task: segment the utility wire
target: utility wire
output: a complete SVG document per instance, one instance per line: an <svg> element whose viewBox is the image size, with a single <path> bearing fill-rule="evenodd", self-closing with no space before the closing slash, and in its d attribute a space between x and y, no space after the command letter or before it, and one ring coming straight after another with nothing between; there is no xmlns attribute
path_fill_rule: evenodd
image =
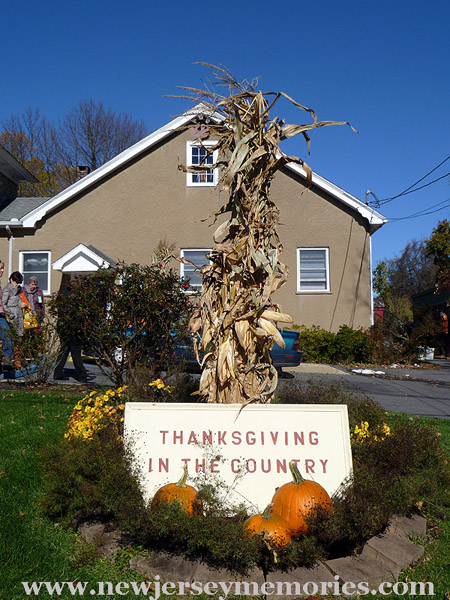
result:
<svg viewBox="0 0 450 600"><path fill-rule="evenodd" d="M427 183L414 189L407 191L405 191L401 194L400 195L385 201L381 200L380 199L380 204L385 204L396 198L410 194L420 190L427 187L440 180L446 177L450 176L450 172L448 172L438 178L435 179L430 182Z"/></svg>
<svg viewBox="0 0 450 600"><path fill-rule="evenodd" d="M423 210L404 217L392 218L388 220L387 224L404 220L409 219L416 218L424 216L438 212L450 206L450 198L446 198L448 199L442 201Z"/></svg>
<svg viewBox="0 0 450 600"><path fill-rule="evenodd" d="M416 191L434 183L447 176L450 175L450 172L434 180L427 184L416 189L412 189L440 167L447 161L450 159L450 155L444 159L444 160L422 177L414 183L397 195L379 200L377 206L390 202L393 200L405 195Z"/></svg>

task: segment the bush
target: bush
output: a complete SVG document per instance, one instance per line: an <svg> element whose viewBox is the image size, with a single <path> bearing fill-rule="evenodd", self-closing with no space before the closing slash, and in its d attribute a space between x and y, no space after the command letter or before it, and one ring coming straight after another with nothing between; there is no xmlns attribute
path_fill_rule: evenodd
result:
<svg viewBox="0 0 450 600"><path fill-rule="evenodd" d="M160 372L167 364L178 341L179 336L183 336L191 308L190 301L185 292L186 286L173 269L167 269L162 262L146 266L134 264L128 265L121 263L117 268L109 270L101 269L92 275L81 277L72 282L70 294L55 294L49 303L49 310L56 319L59 333L66 338L76 337L85 348L90 348L98 358L98 363L104 374L120 387L126 375L128 382L133 380L137 366L151 363L154 373Z"/></svg>
<svg viewBox="0 0 450 600"><path fill-rule="evenodd" d="M241 509L231 514L219 501L213 484L205 478L197 478L194 482L207 508L203 516L189 517L175 505L164 505L155 512L144 502L129 450L124 451L114 421L104 420L103 427L88 439L78 436L68 436L57 445L44 450L41 457L46 491L41 500L42 507L49 516L68 524L95 517L112 520L136 542L148 549L164 551L203 561L215 568L228 568L244 575L255 565L267 572L276 569L290 569L298 566L311 567L318 559L332 558L353 552L370 537L381 532L393 514L411 514L421 502L426 510L434 505L450 506L450 468L440 449L436 432L416 419L409 420L393 417L387 428L386 414L377 404L359 396L346 393L342 387L305 386L289 384L283 388L276 400L295 403L342 403L348 406L353 455L354 476L352 482L333 497L334 508L331 515L319 510L309 518L310 534L295 540L275 554L261 538L245 538L242 524L248 515ZM85 403L95 397L95 393L85 398ZM159 384L153 381L155 394Z"/></svg>
<svg viewBox="0 0 450 600"><path fill-rule="evenodd" d="M315 325L311 328L307 328L303 326L294 326L299 332L300 349L303 351L303 361L315 363L364 363L371 360L373 344L367 332L360 329L355 330L345 325L341 325L337 333L329 332Z"/></svg>
<svg viewBox="0 0 450 600"><path fill-rule="evenodd" d="M14 349L14 359L15 367L28 384L42 384L47 383L54 369L54 364L60 348L59 338L54 325L49 319L45 318L37 328L25 329L23 336L19 336L15 327L11 326L7 332L9 342Z"/></svg>

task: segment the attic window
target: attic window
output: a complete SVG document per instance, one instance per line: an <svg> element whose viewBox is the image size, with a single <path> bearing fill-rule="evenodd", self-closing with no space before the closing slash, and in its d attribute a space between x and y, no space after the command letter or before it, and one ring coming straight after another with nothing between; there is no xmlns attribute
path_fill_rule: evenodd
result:
<svg viewBox="0 0 450 600"><path fill-rule="evenodd" d="M208 148L210 148L216 144L216 142L209 140L204 142L194 141L188 141L186 148L186 162L187 166L203 166L207 167L216 163L218 151L208 152ZM203 186L215 186L217 183L217 169L205 168L205 170L200 172L186 174L186 184L188 187Z"/></svg>

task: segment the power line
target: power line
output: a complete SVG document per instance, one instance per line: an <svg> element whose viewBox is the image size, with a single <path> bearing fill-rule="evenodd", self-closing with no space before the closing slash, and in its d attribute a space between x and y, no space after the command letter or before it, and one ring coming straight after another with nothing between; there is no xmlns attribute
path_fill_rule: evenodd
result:
<svg viewBox="0 0 450 600"><path fill-rule="evenodd" d="M430 185L449 175L450 175L450 172L418 188L412 190L417 184L421 182L440 167L447 161L450 159L450 155L447 157L431 170L417 181L395 196L389 197L379 200L377 206L380 206L407 194L412 193Z"/></svg>
<svg viewBox="0 0 450 600"><path fill-rule="evenodd" d="M420 211L407 216L394 218L389 219L388 224L393 222L397 222L403 220L421 217L438 212L450 206L450 198L447 199Z"/></svg>
<svg viewBox="0 0 450 600"><path fill-rule="evenodd" d="M440 180L446 177L450 176L450 172L448 172L438 178L435 179L430 182L419 187L408 191L405 191L401 194L388 200L382 201L384 200L379 200L380 204L385 204L396 198L410 194L420 190L427 187Z"/></svg>

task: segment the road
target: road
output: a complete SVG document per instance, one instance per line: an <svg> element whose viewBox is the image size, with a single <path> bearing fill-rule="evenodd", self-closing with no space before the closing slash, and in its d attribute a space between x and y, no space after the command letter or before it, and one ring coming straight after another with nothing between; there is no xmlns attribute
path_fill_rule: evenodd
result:
<svg viewBox="0 0 450 600"><path fill-rule="evenodd" d="M380 369L384 374L363 374L355 373L348 369L331 367L324 367L323 372L316 372L320 369L308 369L308 365L302 365L302 368L293 373L294 380L304 383L320 383L326 385L334 383L341 383L345 389L364 394L370 397L387 410L437 418L450 418L450 360L438 360L434 363L438 368L432 370L426 369ZM281 385L288 380L283 379Z"/></svg>
<svg viewBox="0 0 450 600"><path fill-rule="evenodd" d="M410 369L396 368L380 369L383 374L359 374L343 367L336 367L325 365L302 364L285 374L288 378L280 380L278 385L282 386L287 382L299 381L303 384L318 383L325 385L340 383L348 390L369 396L384 408L391 411L440 418L450 418L450 360L434 360L435 369ZM86 364L91 381L90 386L110 384L95 364ZM73 366L69 361L66 366L66 374L70 376L69 384L76 384Z"/></svg>

